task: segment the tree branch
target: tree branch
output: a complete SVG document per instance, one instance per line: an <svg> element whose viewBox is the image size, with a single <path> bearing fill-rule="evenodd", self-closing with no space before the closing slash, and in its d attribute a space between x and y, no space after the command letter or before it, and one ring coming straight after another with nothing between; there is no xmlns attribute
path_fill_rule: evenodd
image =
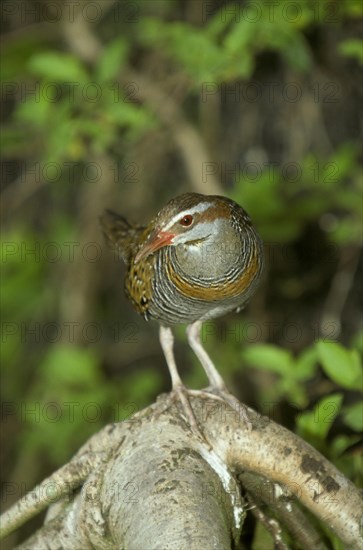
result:
<svg viewBox="0 0 363 550"><path fill-rule="evenodd" d="M319 453L292 433L250 409L248 413L252 429L247 427L239 409L201 396L191 398L193 409L211 448L191 432L182 415L182 411L169 395L162 395L155 404L136 415L131 421L110 425L93 437L66 466L55 473L7 512L2 519L2 536L9 533L50 504L43 490L52 483L59 491L52 491L52 502L58 497L59 503L51 507L45 525L20 548L31 549L64 547L68 548L175 547L198 548L202 546L228 548L238 540L247 509L241 497L238 475L246 471L261 475L284 487L328 526L351 548L360 548L359 517L362 503L358 490ZM261 502L261 492L247 484L248 493L256 503ZM272 501L268 503L273 510L276 504Z"/></svg>

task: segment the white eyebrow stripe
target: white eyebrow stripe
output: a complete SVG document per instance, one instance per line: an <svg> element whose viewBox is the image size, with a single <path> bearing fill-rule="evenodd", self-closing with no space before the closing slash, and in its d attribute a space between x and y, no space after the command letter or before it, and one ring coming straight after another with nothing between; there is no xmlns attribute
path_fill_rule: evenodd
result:
<svg viewBox="0 0 363 550"><path fill-rule="evenodd" d="M167 230L183 217L186 215L192 215L197 212L200 213L205 211L212 206L212 202L202 202L175 215L163 229L163 230Z"/></svg>

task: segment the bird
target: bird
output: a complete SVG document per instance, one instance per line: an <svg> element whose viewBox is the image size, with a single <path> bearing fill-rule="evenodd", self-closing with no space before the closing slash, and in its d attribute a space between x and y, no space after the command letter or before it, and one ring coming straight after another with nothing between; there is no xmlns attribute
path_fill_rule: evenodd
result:
<svg viewBox="0 0 363 550"><path fill-rule="evenodd" d="M160 324L159 339L171 377L172 389L179 397L193 430L199 431L188 397L193 390L187 389L180 378L173 351L174 339L172 327L177 324L185 324L189 344L204 369L210 385L207 389L216 394L224 394L228 391L225 382L204 348L200 337L203 322L243 308L255 291L260 281L264 265L263 244L248 214L238 203L227 197L188 192L171 199L146 226L133 225L127 219L111 210L106 210L100 218L101 227L107 242L116 252L127 266L124 284L126 294L136 311L147 320L154 320Z"/></svg>

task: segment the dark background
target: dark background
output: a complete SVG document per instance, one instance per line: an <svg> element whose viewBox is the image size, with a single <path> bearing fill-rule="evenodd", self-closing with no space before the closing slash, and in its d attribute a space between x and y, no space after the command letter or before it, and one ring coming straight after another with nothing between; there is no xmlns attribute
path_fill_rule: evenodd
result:
<svg viewBox="0 0 363 550"><path fill-rule="evenodd" d="M107 422L127 418L154 400L158 393L170 390L170 380L158 340L158 326L139 317L123 294L123 265L104 243L97 218L107 206L144 225L170 198L187 191L224 194L236 200L248 210L266 245L266 271L262 285L245 311L205 324L203 341L235 396L305 437L356 482L359 470L357 444L361 421L361 377L359 353L362 349L361 312L361 188L360 147L362 91L361 1L242 1L238 3L186 1L106 1L90 2L4 1L1 6L2 44L2 382L2 473L4 509L70 458L85 440ZM184 327L176 327L176 355L183 380L192 387L203 387L207 381L186 342ZM254 540L255 548L270 548L259 532Z"/></svg>

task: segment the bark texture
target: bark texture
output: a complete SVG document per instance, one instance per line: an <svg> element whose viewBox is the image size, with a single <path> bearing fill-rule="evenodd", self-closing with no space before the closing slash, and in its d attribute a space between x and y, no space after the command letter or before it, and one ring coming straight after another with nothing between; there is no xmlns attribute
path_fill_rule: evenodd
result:
<svg viewBox="0 0 363 550"><path fill-rule="evenodd" d="M248 506L269 505L279 524L258 509L256 517L271 527L272 535L281 538L280 524L297 537L302 520L301 509L294 509L296 500L301 503L333 530L349 548L360 548L359 526L362 504L358 490L319 453L292 433L241 404L233 408L225 402L203 395L191 397L193 409L206 440L198 437L188 426L178 403L169 395L162 395L157 402L126 422L109 425L90 439L71 461L18 503L3 516L2 529L5 535L50 504L50 500L59 500L49 508L46 524L19 548L26 549L65 548L69 550L93 548L104 549L210 548L229 549L237 543ZM306 540L314 540L317 548L325 548L313 528L309 535L307 524L302 533ZM241 495L242 488L248 501Z"/></svg>

